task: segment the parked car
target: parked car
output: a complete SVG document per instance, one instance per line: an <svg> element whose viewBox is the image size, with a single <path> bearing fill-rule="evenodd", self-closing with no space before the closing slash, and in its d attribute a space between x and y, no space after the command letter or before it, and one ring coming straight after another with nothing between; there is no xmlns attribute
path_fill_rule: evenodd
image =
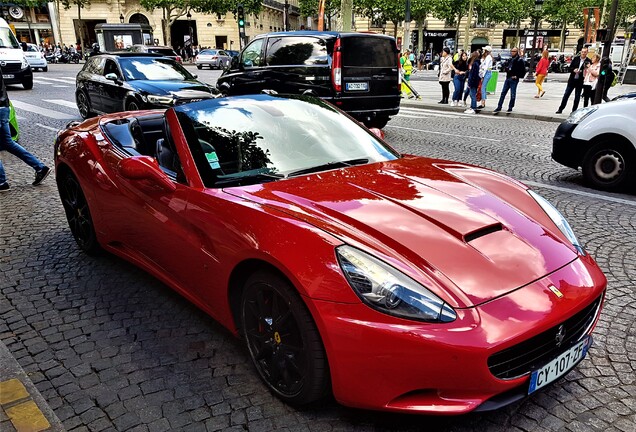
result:
<svg viewBox="0 0 636 432"><path fill-rule="evenodd" d="M205 49L200 52L195 58L195 63L198 69L202 69L205 65L211 69L213 68L218 69L229 67L232 59L232 57L227 51L221 50L209 49Z"/></svg>
<svg viewBox="0 0 636 432"><path fill-rule="evenodd" d="M552 158L561 164L575 169L582 168L583 177L586 183L595 188L608 191L621 191L636 188L636 122L636 98L624 98L613 102L579 109L558 127L553 140Z"/></svg>
<svg viewBox="0 0 636 432"><path fill-rule="evenodd" d="M149 53L156 54L173 59L174 60L179 63L182 63L182 58L176 53L172 47L166 46L159 46L149 45L138 44L132 45L129 49L129 51L139 53Z"/></svg>
<svg viewBox="0 0 636 432"><path fill-rule="evenodd" d="M118 113L70 126L57 137L54 150L58 188L72 234L82 251L96 253L104 249L136 264L176 290L243 339L256 371L273 394L290 404L304 405L332 393L341 404L369 409L423 413L456 414L497 408L534 393L570 371L586 354L602 305L607 280L595 262L582 248L564 217L549 202L517 181L486 169L435 159L402 155L332 105L315 97L259 94L206 100L156 111Z"/></svg>
<svg viewBox="0 0 636 432"><path fill-rule="evenodd" d="M104 54L90 57L76 77L76 102L82 118L89 118L98 113L107 113L148 108L160 108L213 97L217 92L214 88L196 80L196 75L192 75L181 65L169 58L155 54L131 53L120 53L118 54Z"/></svg>
<svg viewBox="0 0 636 432"><path fill-rule="evenodd" d="M227 53L232 57L239 57L237 56L241 53L239 51L233 50L226 50Z"/></svg>
<svg viewBox="0 0 636 432"><path fill-rule="evenodd" d="M47 73L48 69L48 63L46 59L44 54L39 49L37 45L28 43L27 45L27 49L24 54L27 61L33 70L38 69Z"/></svg>
<svg viewBox="0 0 636 432"><path fill-rule="evenodd" d="M0 18L0 68L6 85L15 84L21 84L25 90L33 89L33 74L32 69L25 57L25 51L21 45L17 40L13 31L7 22L2 18Z"/></svg>
<svg viewBox="0 0 636 432"><path fill-rule="evenodd" d="M265 90L273 90L281 94L311 94L325 99L371 127L383 128L392 116L398 114L400 102L400 86L398 52L395 40L388 36L374 34L304 31L271 33L256 36L232 62L230 68L225 70L217 80L217 88L223 93L229 95L255 94Z"/></svg>

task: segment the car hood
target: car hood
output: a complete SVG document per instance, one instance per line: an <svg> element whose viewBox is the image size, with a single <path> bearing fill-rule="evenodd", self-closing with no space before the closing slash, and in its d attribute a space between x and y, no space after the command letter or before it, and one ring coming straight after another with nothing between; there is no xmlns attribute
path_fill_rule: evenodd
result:
<svg viewBox="0 0 636 432"><path fill-rule="evenodd" d="M162 96L163 95L173 95L177 97L185 97L189 98L196 97L205 97L206 94L209 98L211 91L209 87L196 80L183 81L171 80L162 80L158 81L150 80L136 80L129 83L138 90L149 94Z"/></svg>
<svg viewBox="0 0 636 432"><path fill-rule="evenodd" d="M498 297L543 277L577 258L574 249L554 233L555 227L546 227L546 215L520 184L497 174L483 170L467 182L456 172L469 171L471 167L412 157L385 163L379 163L326 172L285 180L246 187L224 189L228 193L280 210L330 233L344 242L360 248L383 259L426 285L454 307L471 307ZM489 188L505 190L504 195L491 192L472 181L482 176ZM524 203L525 211L513 206L510 202ZM425 282L435 280L434 286ZM499 196L514 197L505 200Z"/></svg>
<svg viewBox="0 0 636 432"><path fill-rule="evenodd" d="M21 61L24 57L24 53L21 49L5 48L0 48L0 59L4 60L5 61Z"/></svg>

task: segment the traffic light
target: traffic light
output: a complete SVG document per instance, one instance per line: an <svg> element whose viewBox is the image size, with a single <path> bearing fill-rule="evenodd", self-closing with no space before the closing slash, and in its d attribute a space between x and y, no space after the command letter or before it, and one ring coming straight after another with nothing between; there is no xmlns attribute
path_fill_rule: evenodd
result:
<svg viewBox="0 0 636 432"><path fill-rule="evenodd" d="M237 7L237 19L239 30L240 33L244 32L245 28L245 21L244 8L242 4L238 4Z"/></svg>

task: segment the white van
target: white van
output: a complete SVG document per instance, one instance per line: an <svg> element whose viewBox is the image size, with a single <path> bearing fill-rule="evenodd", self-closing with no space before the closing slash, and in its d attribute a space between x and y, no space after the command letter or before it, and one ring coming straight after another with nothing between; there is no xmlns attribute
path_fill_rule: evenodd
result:
<svg viewBox="0 0 636 432"><path fill-rule="evenodd" d="M0 18L0 67L5 84L22 84L25 89L31 89L33 86L33 75L32 70L24 55L21 44L17 40L8 24L4 19Z"/></svg>

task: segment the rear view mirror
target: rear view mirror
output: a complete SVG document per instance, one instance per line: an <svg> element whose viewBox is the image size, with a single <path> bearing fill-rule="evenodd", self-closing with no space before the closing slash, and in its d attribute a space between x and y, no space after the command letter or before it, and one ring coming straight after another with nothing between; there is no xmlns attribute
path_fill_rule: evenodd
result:
<svg viewBox="0 0 636 432"><path fill-rule="evenodd" d="M155 159L149 156L134 156L129 158L123 159L119 162L119 171L122 176L130 180L146 180L156 185L169 192L176 190L176 186L161 169Z"/></svg>

